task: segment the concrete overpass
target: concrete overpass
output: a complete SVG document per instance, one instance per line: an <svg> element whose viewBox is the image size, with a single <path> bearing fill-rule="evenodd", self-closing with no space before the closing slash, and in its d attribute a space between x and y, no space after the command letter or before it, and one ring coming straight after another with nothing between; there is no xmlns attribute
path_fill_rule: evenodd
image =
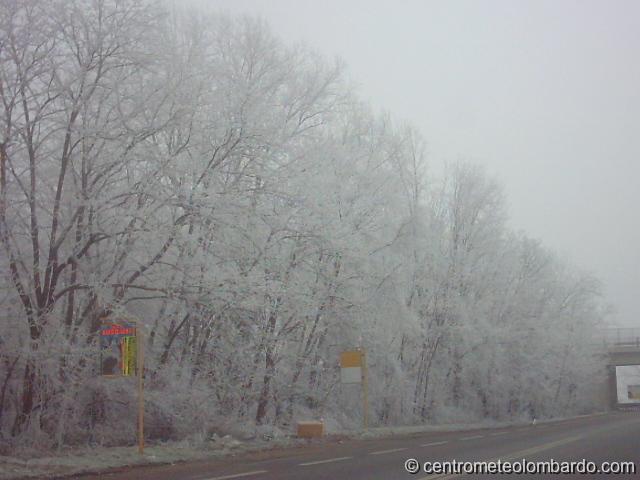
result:
<svg viewBox="0 0 640 480"><path fill-rule="evenodd" d="M640 398L636 401L632 400L628 400L621 403L619 398L620 384L623 380L620 377L620 372L625 370L616 367L623 367L640 366L640 334L640 328L609 328L603 331L603 341L608 360L609 380L609 392L610 406L613 408L640 407ZM635 382L640 385L640 378ZM637 369L640 373L640 367Z"/></svg>

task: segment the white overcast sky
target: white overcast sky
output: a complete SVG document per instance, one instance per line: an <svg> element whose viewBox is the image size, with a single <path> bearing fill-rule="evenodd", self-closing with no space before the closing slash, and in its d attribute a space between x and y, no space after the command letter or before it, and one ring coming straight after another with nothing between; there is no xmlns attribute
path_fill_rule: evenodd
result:
<svg viewBox="0 0 640 480"><path fill-rule="evenodd" d="M466 159L482 164L503 183L508 196L511 226L536 238L602 279L609 300L618 308L617 323L640 327L640 24L640 1L538 0L403 1L309 0L192 0L221 11L253 14L264 17L285 42L303 42L329 57L338 56L345 60L350 77L361 86L360 93L374 105L416 125L428 140L431 164L437 165L446 160Z"/></svg>

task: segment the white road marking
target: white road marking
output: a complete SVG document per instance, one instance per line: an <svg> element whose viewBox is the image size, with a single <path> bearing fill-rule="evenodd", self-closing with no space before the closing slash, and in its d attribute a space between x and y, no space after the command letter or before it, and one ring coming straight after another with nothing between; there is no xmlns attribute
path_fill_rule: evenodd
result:
<svg viewBox="0 0 640 480"><path fill-rule="evenodd" d="M407 450L407 448L396 448L394 449L384 450L380 451L370 452L369 455L377 455L396 452Z"/></svg>
<svg viewBox="0 0 640 480"><path fill-rule="evenodd" d="M503 435L508 433L510 432L504 431L502 432L491 433L490 435L493 436Z"/></svg>
<svg viewBox="0 0 640 480"><path fill-rule="evenodd" d="M483 435L476 435L474 436L464 437L460 438L461 441L465 441L470 440L482 438L485 436Z"/></svg>
<svg viewBox="0 0 640 480"><path fill-rule="evenodd" d="M205 480L225 480L238 478L266 473L267 473L267 470L256 470L258 471L253 471L236 474L222 476L212 477Z"/></svg>
<svg viewBox="0 0 640 480"><path fill-rule="evenodd" d="M327 463L335 462L350 459L354 457L338 457L334 458L303 463L298 464L301 466L308 466Z"/></svg>
<svg viewBox="0 0 640 480"><path fill-rule="evenodd" d="M556 441L540 445L508 454L495 458L487 460L475 460L473 461L496 462L499 460L503 461L511 461L519 459L562 445L576 441L585 437L583 435L566 438ZM430 475L417 480L448 480L465 476L465 474L444 474L442 475Z"/></svg>
<svg viewBox="0 0 640 480"><path fill-rule="evenodd" d="M434 442L420 445L423 447L434 446L446 444L449 442L447 441L441 441L437 442Z"/></svg>

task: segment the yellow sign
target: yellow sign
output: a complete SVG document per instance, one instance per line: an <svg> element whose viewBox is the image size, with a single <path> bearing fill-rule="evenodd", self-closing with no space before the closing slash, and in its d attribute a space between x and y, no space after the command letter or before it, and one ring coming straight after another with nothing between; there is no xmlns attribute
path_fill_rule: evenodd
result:
<svg viewBox="0 0 640 480"><path fill-rule="evenodd" d="M362 351L345 351L340 354L340 364L341 368L360 367L362 366Z"/></svg>
<svg viewBox="0 0 640 480"><path fill-rule="evenodd" d="M136 374L137 356L137 337L133 336L125 337L121 340L121 345L122 353L121 351L122 365L122 376L128 376Z"/></svg>
<svg viewBox="0 0 640 480"><path fill-rule="evenodd" d="M365 429L368 428L368 383L367 364L365 355L365 351L362 347L357 350L341 352L340 357L340 375L342 384L361 384L362 388L363 414L363 424Z"/></svg>

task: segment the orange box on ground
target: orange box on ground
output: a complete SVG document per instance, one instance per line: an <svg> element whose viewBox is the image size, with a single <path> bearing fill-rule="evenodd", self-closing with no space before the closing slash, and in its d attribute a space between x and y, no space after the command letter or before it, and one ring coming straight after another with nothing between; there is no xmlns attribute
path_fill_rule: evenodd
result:
<svg viewBox="0 0 640 480"><path fill-rule="evenodd" d="M302 421L297 423L297 436L303 438L309 438L322 437L324 434L324 423L320 421Z"/></svg>

